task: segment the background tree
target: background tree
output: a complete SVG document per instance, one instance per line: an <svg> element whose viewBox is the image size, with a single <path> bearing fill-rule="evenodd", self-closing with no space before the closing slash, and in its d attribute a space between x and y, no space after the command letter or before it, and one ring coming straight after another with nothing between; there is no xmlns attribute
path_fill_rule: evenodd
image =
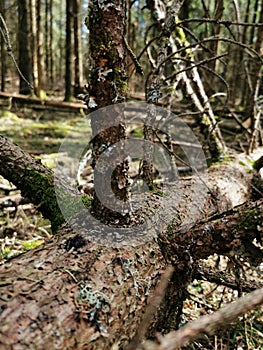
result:
<svg viewBox="0 0 263 350"><path fill-rule="evenodd" d="M66 38L65 55L66 59L65 64L65 101L70 101L70 100L72 96L72 45L72 28L73 20L72 5L73 5L72 1L68 0L66 2Z"/></svg>
<svg viewBox="0 0 263 350"><path fill-rule="evenodd" d="M5 87L6 71L6 49L4 39L2 38L0 46L1 54L1 91L5 91ZM0 5L0 13L4 21L5 21L5 1L3 0ZM3 24L2 22L1 27Z"/></svg>
<svg viewBox="0 0 263 350"><path fill-rule="evenodd" d="M74 96L76 96L82 91L83 83L82 79L83 77L83 69L81 41L81 31L80 10L80 4L81 4L80 0L74 0L73 3L73 14L74 32L73 30L74 38Z"/></svg>
<svg viewBox="0 0 263 350"><path fill-rule="evenodd" d="M29 25L29 0L18 0L18 38L19 58L18 63L21 71L28 81L32 81L32 59L30 47L29 30L30 26ZM22 94L31 94L32 90L28 83L24 78L20 76L20 80L19 91Z"/></svg>
<svg viewBox="0 0 263 350"><path fill-rule="evenodd" d="M44 65L43 46L43 27L44 29L42 18L42 4L41 0L37 0L36 5L36 52L37 62L38 82L38 92L39 96L41 92L42 89L43 91L43 69Z"/></svg>
<svg viewBox="0 0 263 350"><path fill-rule="evenodd" d="M40 92L39 71L39 67L38 63L39 59L38 54L38 49L37 38L40 38L37 34L37 14L36 9L37 11L36 5L36 1L34 0L30 0L30 10L31 30L31 52L32 62L33 80L34 92L36 96L40 96Z"/></svg>

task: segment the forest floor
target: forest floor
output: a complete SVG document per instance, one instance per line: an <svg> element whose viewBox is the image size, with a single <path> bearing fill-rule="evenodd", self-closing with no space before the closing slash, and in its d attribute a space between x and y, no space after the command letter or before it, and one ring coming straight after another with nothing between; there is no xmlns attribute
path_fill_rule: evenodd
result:
<svg viewBox="0 0 263 350"><path fill-rule="evenodd" d="M78 127L78 123L83 116L79 113L72 113L66 112L56 113L51 111L40 114L32 109L25 107L12 112L4 107L0 107L0 134L5 136L42 161L46 166L53 168L61 143L68 134L74 129L74 137L78 138L78 132L82 132ZM41 244L51 236L50 222L40 215L33 206L21 197L20 192L10 183L0 176L0 265L13 256L24 252ZM191 345L186 349L254 349L263 349L263 311L252 311L237 322L211 338L206 338ZM230 288L207 282L195 280L189 288L189 294L184 306L184 317L187 321L196 318L201 315L208 314L214 311L224 303L236 300L238 293ZM239 152L246 147L246 134L242 128L234 124L231 118L226 117L222 124L222 129L230 147ZM218 270L225 271L231 269L226 259L213 256L207 262L212 266L217 266ZM255 282L259 281L261 276L261 268L252 272L248 267L244 274L252 274ZM194 126L194 120L188 119L189 125Z"/></svg>

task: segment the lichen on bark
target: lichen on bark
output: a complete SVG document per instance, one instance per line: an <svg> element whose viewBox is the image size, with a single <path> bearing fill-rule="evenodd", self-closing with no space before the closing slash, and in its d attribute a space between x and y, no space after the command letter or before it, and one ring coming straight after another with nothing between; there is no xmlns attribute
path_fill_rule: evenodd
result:
<svg viewBox="0 0 263 350"><path fill-rule="evenodd" d="M91 140L95 185L95 192L92 207L93 215L103 222L129 221L129 214L125 210L121 213L108 208L107 203L116 203L119 201L123 202L125 208L129 200L128 157L125 157L125 150L124 141L126 137L126 131L123 107L119 103L125 101L125 97L127 86L126 63L126 48L124 43L126 16L126 2L121 0L105 1L94 0L90 2L89 6L88 17L86 23L90 32L89 40L91 64L88 88L90 101L93 103L87 103L91 111L98 110L108 106L114 106L109 110L105 109L99 114L91 114L92 140ZM109 156L108 158L114 169L112 175L108 174L111 182L112 194L107 193L105 180L105 173L98 171L96 165L102 154L106 155L108 151ZM104 202L99 198L96 188L103 194ZM105 161L106 173L110 171ZM114 149L114 155L110 151ZM118 144L118 148L114 146Z"/></svg>

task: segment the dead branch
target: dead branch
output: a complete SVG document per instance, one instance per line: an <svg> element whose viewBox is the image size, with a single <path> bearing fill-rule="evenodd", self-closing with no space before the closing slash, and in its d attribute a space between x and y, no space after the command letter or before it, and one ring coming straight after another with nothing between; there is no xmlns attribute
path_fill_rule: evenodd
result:
<svg viewBox="0 0 263 350"><path fill-rule="evenodd" d="M193 279L206 281L214 284L219 285L225 286L234 290L240 289L244 292L250 293L256 289L263 288L263 284L255 282L252 284L248 281L243 278L239 277L238 286L235 278L231 274L226 271L218 271L213 267L208 267L203 263L199 262L198 266L197 266L192 275Z"/></svg>
<svg viewBox="0 0 263 350"><path fill-rule="evenodd" d="M171 277L174 271L174 267L172 265L168 265L165 271L161 277L160 282L156 288L152 297L149 301L149 303L143 316L139 326L133 340L126 349L128 350L132 350L137 348L141 343L144 339L148 329L152 322L154 315L157 311L164 297L166 288Z"/></svg>
<svg viewBox="0 0 263 350"><path fill-rule="evenodd" d="M150 341L145 342L145 343L136 349L140 350L174 350L179 349L194 340L199 338L205 334L212 335L219 329L223 327L237 319L237 317L251 310L259 307L263 302L263 287L239 299L235 302L227 305L222 308L211 315L208 315L201 317L178 330L170 333L164 336L157 336L157 344Z"/></svg>

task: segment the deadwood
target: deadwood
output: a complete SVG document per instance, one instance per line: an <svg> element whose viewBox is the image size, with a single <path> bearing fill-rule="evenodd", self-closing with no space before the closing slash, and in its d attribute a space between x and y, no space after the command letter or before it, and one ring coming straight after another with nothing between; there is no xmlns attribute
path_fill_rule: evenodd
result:
<svg viewBox="0 0 263 350"><path fill-rule="evenodd" d="M87 106L82 102L77 103L71 102L47 100L42 100L44 99L30 97L26 95L18 94L12 94L4 92L0 92L0 106L8 107L9 109L16 110L18 106L23 107L27 106L30 108L38 110L51 110L53 113L56 109L60 112L69 112L78 113L82 110L86 110Z"/></svg>
<svg viewBox="0 0 263 350"><path fill-rule="evenodd" d="M191 228L187 227L171 227L168 234L164 232L159 235L158 240L164 255L167 260L171 260L175 265L182 261L187 261L184 255L188 255L194 261L198 261L216 253L220 255L237 256L243 257L247 259L253 264L259 264L263 259L263 251L251 242L255 239L261 242L263 231L262 220L263 222L263 198L255 202L247 202L228 211L213 216L208 219L200 221L198 224Z"/></svg>
<svg viewBox="0 0 263 350"><path fill-rule="evenodd" d="M239 225L237 238L231 222L223 227L223 220L229 220L227 214L233 215L234 225L249 210L257 214L259 228L262 223L262 201L246 204L231 211L230 208L246 202L250 196L250 177L246 168L233 161L232 165L226 164L219 164L207 173L202 174L202 194L206 192L205 201L200 208L197 203L191 207L194 193L196 198L200 197L200 190L192 186L196 180L200 186L200 177L187 178L178 182L177 193L183 193L176 217L171 220L171 213L167 210L163 218L168 220L158 223L163 229L159 239L162 250L154 240L136 247L110 248L92 243L89 239L89 228L61 226L53 239L42 246L10 260L0 267L1 280L0 285L0 349L10 350L27 349L111 349L121 349L128 345L135 334L149 297L153 295L159 279L165 269L166 261L163 256L172 262L174 269L157 312L149 312L153 317L147 331L143 330L142 334L147 338L155 335L157 331L172 330L177 320L185 290L192 278L191 270L188 265L182 275L183 260L187 254L195 263L201 256L205 257L214 249L219 253L229 253L235 246L232 241L245 242L244 237L252 239L260 234L261 230ZM1 164L2 174L23 190L26 195L30 195L26 182L29 187L33 174L48 175L49 182L41 184L41 193L45 185L52 188L52 173L17 147L1 138ZM187 217L191 216L183 230L183 234L178 236L180 221ZM209 231L203 221L193 228L193 222L197 223L209 216ZM190 233L194 234L193 247L189 250ZM178 255L177 241L185 255ZM172 206L172 197L169 202L163 204L163 208ZM210 230L217 236L217 244ZM191 211L185 209L190 206ZM30 198L33 202L33 193ZM233 191L228 191L229 186Z"/></svg>
<svg viewBox="0 0 263 350"><path fill-rule="evenodd" d="M53 229L57 229L59 225L61 225L64 220L60 212L57 202L54 188L53 177L53 173L39 162L33 158L27 153L4 137L0 135L0 146L1 152L0 161L1 175L20 189L23 196L29 199L35 205L39 206L39 209L45 217L51 220Z"/></svg>
<svg viewBox="0 0 263 350"><path fill-rule="evenodd" d="M169 333L165 336L158 336L158 344L148 341L136 349L140 350L177 350L185 346L191 341L195 340L205 335L212 335L219 329L224 327L238 318L237 317L243 314L248 311L259 307L263 302L263 287L239 299L235 302L225 306L211 315L203 316L174 332Z"/></svg>

